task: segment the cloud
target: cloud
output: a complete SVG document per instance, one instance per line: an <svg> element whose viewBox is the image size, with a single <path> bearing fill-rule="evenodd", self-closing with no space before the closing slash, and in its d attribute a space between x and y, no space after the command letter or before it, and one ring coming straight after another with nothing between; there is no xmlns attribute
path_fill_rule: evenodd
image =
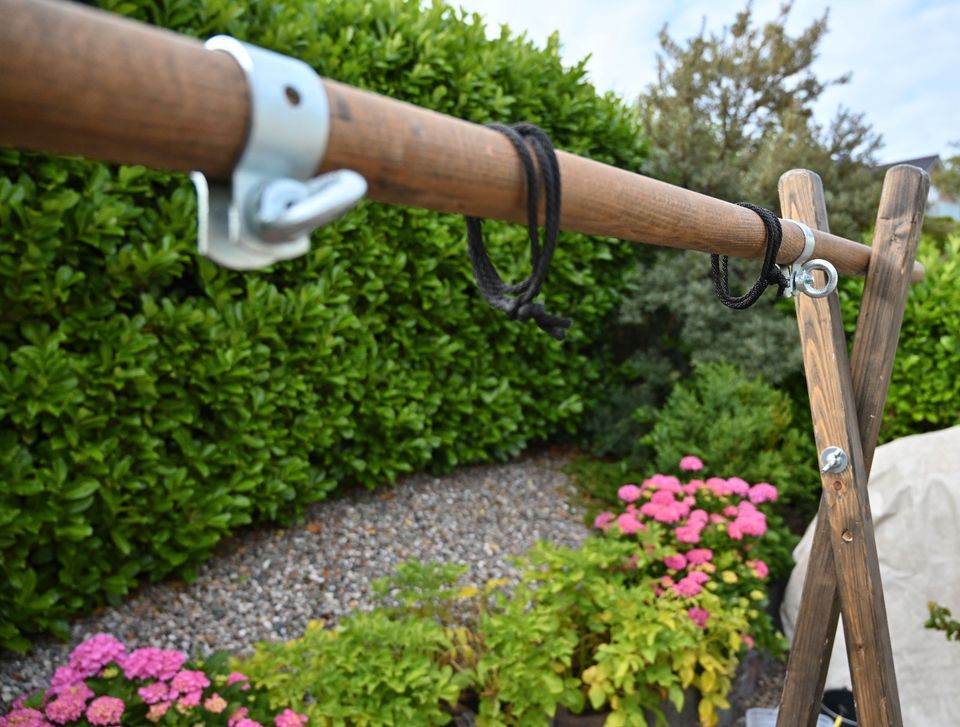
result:
<svg viewBox="0 0 960 727"><path fill-rule="evenodd" d="M846 0L830 9L828 36L823 39L814 70L822 80L853 72L850 84L827 91L815 110L821 123L828 123L840 105L865 114L868 122L883 135L886 145L880 156L889 161L948 151L947 143L960 137L960 82L957 77L960 66L960 4L954 0ZM681 41L697 34L706 17L708 31L720 32L746 4L741 0L681 0L677 2L619 0L459 0L466 9L481 13L494 27L506 22L516 32L527 30L530 38L541 46L552 31L559 31L564 61L571 65L589 55L588 74L600 91L613 90L630 102L655 78L658 30L667 22L671 36ZM796 0L786 29L796 34L825 12L824 0ZM753 5L756 22L765 22L777 16L782 0L755 0Z"/></svg>

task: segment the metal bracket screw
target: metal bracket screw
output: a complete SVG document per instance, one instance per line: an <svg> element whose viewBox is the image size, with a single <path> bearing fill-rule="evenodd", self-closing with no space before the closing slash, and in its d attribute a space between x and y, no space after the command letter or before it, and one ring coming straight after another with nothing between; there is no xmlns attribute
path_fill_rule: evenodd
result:
<svg viewBox="0 0 960 727"><path fill-rule="evenodd" d="M230 54L244 72L250 94L251 120L247 144L229 182L210 183L200 171L191 175L198 194L198 240L200 252L220 265L237 270L257 269L309 252L311 231L351 209L364 195L368 186L362 176L350 170L338 170L311 179L323 158L329 136L330 110L323 84L312 68L302 62L228 37L216 36L207 41L206 48Z"/></svg>
<svg viewBox="0 0 960 727"><path fill-rule="evenodd" d="M847 469L848 463L848 455L841 447L831 446L823 450L821 457L821 473L840 473Z"/></svg>
<svg viewBox="0 0 960 727"><path fill-rule="evenodd" d="M802 293L815 298L825 297L835 289L838 281L838 274L836 269L829 261L821 259L811 259L815 248L815 238L812 230L806 224L790 220L800 228L804 235L805 243L803 251L787 268L785 275L787 279L787 286L784 291L784 297L794 297ZM812 271L821 270L826 274L827 280L824 286L818 288Z"/></svg>

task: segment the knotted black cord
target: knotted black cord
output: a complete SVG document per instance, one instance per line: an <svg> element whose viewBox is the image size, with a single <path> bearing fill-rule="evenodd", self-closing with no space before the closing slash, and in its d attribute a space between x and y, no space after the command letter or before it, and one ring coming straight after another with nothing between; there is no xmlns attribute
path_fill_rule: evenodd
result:
<svg viewBox="0 0 960 727"><path fill-rule="evenodd" d="M522 321L533 319L540 328L556 339L562 340L571 324L571 320L548 313L542 304L531 302L540 292L556 247L559 224L561 197L560 172L556 154L548 135L536 125L523 123L510 126L492 123L488 127L504 134L511 142L521 159L527 183L527 211L532 267L532 273L520 283L506 284L501 278L492 262L484 245L482 234L482 220L467 215L466 220L469 253L477 286L487 302L492 306L505 312L510 319ZM539 186L537 178L537 167L530 153L528 142L536 155L545 192L545 215L544 240L541 248L538 228L539 206Z"/></svg>
<svg viewBox="0 0 960 727"><path fill-rule="evenodd" d="M728 275L728 257L717 254L711 254L712 274L718 298L725 305L731 308L741 310L752 306L760 297L769 285L774 284L778 286L778 296L782 296L788 282L776 263L782 239L782 228L777 215L767 209L748 203L737 203L738 205L751 210L761 217L766 231L766 251L759 278L750 290L742 296L734 297L730 295Z"/></svg>

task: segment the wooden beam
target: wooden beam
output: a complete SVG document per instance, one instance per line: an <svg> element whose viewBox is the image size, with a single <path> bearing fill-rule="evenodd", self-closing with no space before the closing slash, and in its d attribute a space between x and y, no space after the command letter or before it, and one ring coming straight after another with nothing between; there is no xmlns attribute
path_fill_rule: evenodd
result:
<svg viewBox="0 0 960 727"><path fill-rule="evenodd" d="M927 175L916 167L900 165L889 170L886 176L874 234L873 259L866 281L854 340L851 364L865 474L869 476L908 291L906 272L916 255L929 183ZM836 574L825 513L826 504L822 503L808 565L794 640L789 657L786 682L781 704L782 715L797 715L797 724L813 727L817 718L839 616L839 602L836 586ZM790 205L824 227L828 223L821 186L810 181L812 204L804 200L808 193L797 194L793 184L781 185L781 194L796 194L790 201L781 200L784 210ZM831 604L828 609L818 608L818 604Z"/></svg>
<svg viewBox="0 0 960 727"><path fill-rule="evenodd" d="M184 172L198 170L213 179L228 179L246 140L249 111L246 82L237 64L225 54L204 49L199 41L75 4L48 0L0 0L0 144ZM371 200L525 223L525 182L514 149L502 135L484 127L330 81L322 81L331 105L330 143L321 169L353 168L367 178ZM765 250L764 228L757 215L744 208L561 151L559 156L564 188L562 229L644 243L761 260ZM831 260L841 273L865 274L870 256L868 246L820 231L817 235L817 256ZM779 261L794 260L803 249L803 234L787 222ZM913 279L922 278L922 268L916 267Z"/></svg>
<svg viewBox="0 0 960 727"><path fill-rule="evenodd" d="M859 427L852 437L849 417L844 418L849 440L861 444L862 474L858 481L854 467L840 475L824 477L824 493L802 596L801 606L777 725L815 725L841 605L841 594L837 587L838 571L855 570L845 575L862 589L859 600L843 605L854 632L846 638L861 725L900 724L901 720L875 550L871 557L872 531L866 486L890 376L908 287L907 273L915 255L929 182L925 173L914 167L898 166L888 172L878 214L873 257L867 279L854 346L852 388ZM794 171L781 178L781 203L785 214L793 214L809 224L827 225L820 178L809 172ZM807 361L807 340L816 328L823 337L826 326L832 326L831 338L844 342L838 306L827 301L814 305L797 302ZM824 423L817 410L836 415L835 404L821 398L823 386L814 384L811 373L825 368L810 351L808 376L819 447ZM834 343L833 364L844 370L845 346ZM862 541L863 553L845 559L855 548ZM846 386L842 380L831 395L838 396Z"/></svg>

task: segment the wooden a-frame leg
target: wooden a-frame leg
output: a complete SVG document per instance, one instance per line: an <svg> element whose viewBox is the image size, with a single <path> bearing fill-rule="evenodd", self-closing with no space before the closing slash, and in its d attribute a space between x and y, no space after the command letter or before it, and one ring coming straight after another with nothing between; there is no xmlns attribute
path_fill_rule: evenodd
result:
<svg viewBox="0 0 960 727"><path fill-rule="evenodd" d="M798 313L818 446L842 446L851 456L852 464L844 474L824 477L824 491L777 723L778 727L815 726L841 606L838 572L844 580L845 617L848 652L861 725L900 725L901 719L866 487L892 368L929 183L925 174L915 167L901 166L888 171L880 206L872 255L854 342L851 379L846 364L846 352L836 295L820 301L798 301ZM827 219L821 182L814 173L795 171L783 176L780 187L782 214L826 231ZM836 439L838 425L852 448L848 449ZM823 382L833 369L839 374L835 382ZM846 414L855 407L856 416Z"/></svg>

